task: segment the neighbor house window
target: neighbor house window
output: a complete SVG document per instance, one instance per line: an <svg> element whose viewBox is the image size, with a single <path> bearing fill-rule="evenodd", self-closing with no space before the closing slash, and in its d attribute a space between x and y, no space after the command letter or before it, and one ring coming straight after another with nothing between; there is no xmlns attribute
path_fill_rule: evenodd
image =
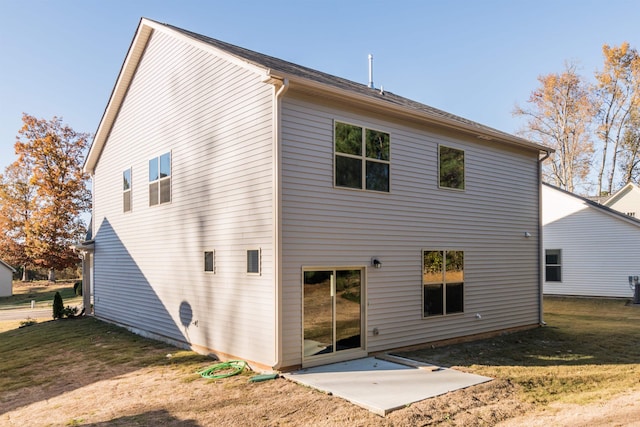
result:
<svg viewBox="0 0 640 427"><path fill-rule="evenodd" d="M423 264L423 317L460 313L463 312L464 268L464 251L427 250L422 252Z"/></svg>
<svg viewBox="0 0 640 427"><path fill-rule="evenodd" d="M384 192L389 192L390 162L390 137L388 133L348 124L335 122L335 186Z"/></svg>
<svg viewBox="0 0 640 427"><path fill-rule="evenodd" d="M465 177L464 156L464 152L465 151L441 145L439 147L439 186L442 188L449 188L461 190L465 190Z"/></svg>
<svg viewBox="0 0 640 427"><path fill-rule="evenodd" d="M132 190L131 171L131 167L123 172L123 212L130 212L132 208L131 201L132 203Z"/></svg>
<svg viewBox="0 0 640 427"><path fill-rule="evenodd" d="M255 249L251 250L247 250L247 274L260 274L261 272L260 268L261 266L260 258L261 252L259 249Z"/></svg>
<svg viewBox="0 0 640 427"><path fill-rule="evenodd" d="M171 153L167 153L149 160L149 205L152 206L165 203L169 203L171 200Z"/></svg>
<svg viewBox="0 0 640 427"><path fill-rule="evenodd" d="M215 253L212 251L205 251L204 254L204 271L207 272L215 272Z"/></svg>
<svg viewBox="0 0 640 427"><path fill-rule="evenodd" d="M550 282L561 282L562 276L562 272L561 249L547 249L545 252L545 281Z"/></svg>

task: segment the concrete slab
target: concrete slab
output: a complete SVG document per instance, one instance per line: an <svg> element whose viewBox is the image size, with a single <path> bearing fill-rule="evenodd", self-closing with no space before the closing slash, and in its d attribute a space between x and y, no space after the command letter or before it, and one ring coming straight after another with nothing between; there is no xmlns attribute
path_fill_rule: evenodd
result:
<svg viewBox="0 0 640 427"><path fill-rule="evenodd" d="M383 416L395 410L425 399L492 380L491 378L444 368L435 370L423 369L372 357L303 369L298 371L282 374L286 378L345 399L357 405Z"/></svg>

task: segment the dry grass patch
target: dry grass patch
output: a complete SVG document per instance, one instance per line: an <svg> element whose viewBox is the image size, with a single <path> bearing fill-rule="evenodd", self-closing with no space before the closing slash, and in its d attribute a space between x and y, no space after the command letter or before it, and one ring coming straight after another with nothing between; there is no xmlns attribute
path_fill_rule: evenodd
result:
<svg viewBox="0 0 640 427"><path fill-rule="evenodd" d="M495 378L490 382L416 403L382 418L345 401L282 379L249 384L250 372L220 380L205 380L195 372L214 363L212 359L131 334L123 329L89 318L43 322L29 327L0 333L0 391L0 425L59 426L73 425L94 426L164 425L187 426L225 425L236 426L335 426L344 425L389 427L447 425L481 426L509 423L513 425L612 425L630 425L640 417L640 407L634 406L640 397L640 308L626 306L624 301L586 300L546 298L546 327L476 342L411 352L402 355Z"/></svg>

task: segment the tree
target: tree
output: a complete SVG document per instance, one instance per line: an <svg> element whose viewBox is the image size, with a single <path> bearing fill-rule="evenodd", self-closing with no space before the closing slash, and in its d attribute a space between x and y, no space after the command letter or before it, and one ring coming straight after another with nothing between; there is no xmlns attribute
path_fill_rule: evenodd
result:
<svg viewBox="0 0 640 427"><path fill-rule="evenodd" d="M26 228L31 219L35 205L35 188L30 181L30 170L27 165L15 162L6 168L4 174L0 176L0 250L5 260L14 266L22 266L22 280L26 281L28 277L28 267L32 263L26 249L27 240L26 233Z"/></svg>
<svg viewBox="0 0 640 427"><path fill-rule="evenodd" d="M86 186L86 177L82 170L84 151L87 147L89 134L77 132L67 125L62 124L62 118L54 117L50 121L23 114L23 125L18 134L15 150L18 157L14 167L21 171L21 180L28 176L28 182L34 192L34 198L28 219L24 222L22 233L26 257L36 265L49 269L49 280L55 280L54 271L76 264L78 259L71 248L71 244L81 238L85 228L79 214L88 211L90 203L89 191ZM9 180L4 186L12 187L16 178L10 179L10 175L4 174ZM14 243L21 239L13 239Z"/></svg>
<svg viewBox="0 0 640 427"><path fill-rule="evenodd" d="M637 112L640 101L640 57L637 51L629 47L629 43L625 42L618 47L611 47L605 44L602 49L604 58L604 70L595 74L597 83L595 90L597 102L597 135L602 145L602 155L599 168L597 185L599 195L603 190L604 173L608 169L607 179L605 192L611 194L618 169L618 156L624 149L627 167L633 167L637 150L637 138L633 139L634 125L637 125ZM631 175L632 171L628 170L624 173L625 179Z"/></svg>
<svg viewBox="0 0 640 427"><path fill-rule="evenodd" d="M593 109L593 105L586 82L577 73L574 65L566 63L564 72L560 74L554 73L538 77L540 87L532 92L527 102L530 106L526 108L516 106L513 115L528 117L525 129L520 133L530 139L556 150L543 164L543 174L546 181L573 193L577 185L583 184L590 170L590 163L593 147L589 131Z"/></svg>

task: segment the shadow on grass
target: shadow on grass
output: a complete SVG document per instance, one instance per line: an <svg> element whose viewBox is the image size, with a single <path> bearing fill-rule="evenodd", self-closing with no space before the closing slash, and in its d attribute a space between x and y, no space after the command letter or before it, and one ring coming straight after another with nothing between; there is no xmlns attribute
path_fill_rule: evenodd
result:
<svg viewBox="0 0 640 427"><path fill-rule="evenodd" d="M0 414L63 394L97 382L123 375L145 367L162 366L172 366L192 373L205 364L211 363L211 358L187 351L133 334L123 328L88 317L39 323L31 326L0 333L0 372L4 372L0 379Z"/></svg>
<svg viewBox="0 0 640 427"><path fill-rule="evenodd" d="M545 367L554 366L609 365L639 364L640 360L638 349L640 345L640 308L631 308L628 315L621 313L625 302L619 302L620 307L615 307L607 313L576 313L568 314L556 313L547 315L549 325L530 330L507 334L488 339L458 344L399 353L401 356L417 359L444 366L470 366L474 365L497 366Z"/></svg>
<svg viewBox="0 0 640 427"><path fill-rule="evenodd" d="M120 417L118 418L103 422L84 424L72 424L75 425L80 425L84 427L115 427L119 426L128 427L133 425L158 426L198 427L201 425L192 420L181 420L173 416L165 410L156 410L134 415Z"/></svg>

